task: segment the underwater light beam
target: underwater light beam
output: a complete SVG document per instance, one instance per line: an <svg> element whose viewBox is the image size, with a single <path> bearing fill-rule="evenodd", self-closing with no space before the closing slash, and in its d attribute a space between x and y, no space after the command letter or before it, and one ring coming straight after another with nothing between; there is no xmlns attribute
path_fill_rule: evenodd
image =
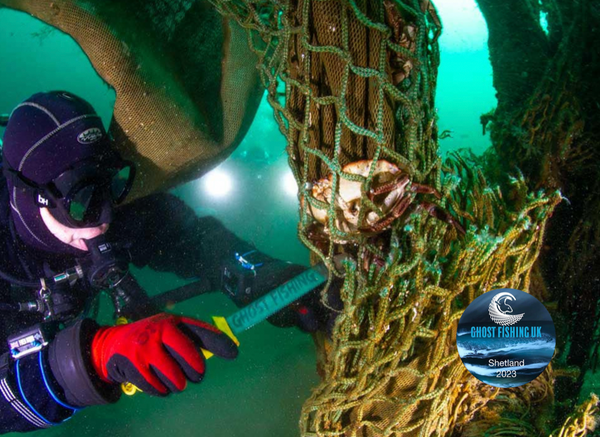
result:
<svg viewBox="0 0 600 437"><path fill-rule="evenodd" d="M233 183L232 179L228 173L220 169L215 169L205 175L202 179L204 189L206 193L212 197L216 197L221 198L227 196L233 188Z"/></svg>
<svg viewBox="0 0 600 437"><path fill-rule="evenodd" d="M287 194L293 197L296 197L298 192L298 187L294 176L292 172L288 169L284 175L283 178L283 188L286 194Z"/></svg>

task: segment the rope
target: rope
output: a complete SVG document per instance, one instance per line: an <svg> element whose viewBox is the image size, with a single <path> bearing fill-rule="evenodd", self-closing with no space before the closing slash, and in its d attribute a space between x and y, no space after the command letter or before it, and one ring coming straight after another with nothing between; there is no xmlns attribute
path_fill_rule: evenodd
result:
<svg viewBox="0 0 600 437"><path fill-rule="evenodd" d="M437 154L437 125L434 99L439 58L437 39L442 28L435 9L428 0L211 0L223 16L231 17L247 30L250 49L259 57L258 68L277 122L286 139L290 166L298 184L300 205L299 238L311 251L315 260L323 260L336 276L345 277L340 296L344 305L333 330L332 341L324 341L319 348L322 380L301 411L300 430L303 437L450 435L466 427L477 413L492 410L499 391L478 381L467 372L457 355L455 341L456 324L467 304L486 291L503 286L528 290L530 270L540 251L546 221L561 198L558 192L529 193L522 177L514 177L504 190L489 184L476 159L465 153L453 153L444 164ZM516 406L522 411L530 411L530 405L552 391L549 376L525 395L524 390L514 389ZM344 263L343 271L337 271L331 259L340 252L350 255L354 261Z"/></svg>

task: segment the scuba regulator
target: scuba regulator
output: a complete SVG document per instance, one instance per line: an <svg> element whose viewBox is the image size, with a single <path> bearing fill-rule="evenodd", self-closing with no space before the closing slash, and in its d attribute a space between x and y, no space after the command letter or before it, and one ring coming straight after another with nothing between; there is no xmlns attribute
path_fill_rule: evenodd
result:
<svg viewBox="0 0 600 437"><path fill-rule="evenodd" d="M126 313L128 317L136 314L132 304L142 296L149 300L128 272L129 257L128 252L107 241L104 235L85 241L89 252L77 261L76 265L59 274L46 278L40 278L38 283L19 280L1 271L0 277L16 285L37 289L35 300L13 304L1 303L0 310L24 312L36 312L42 314L44 321L35 325L8 338L11 355L16 359L38 351L48 344L59 329L60 325L74 319L86 305L82 303L82 298L72 291L72 287L82 282L90 286L92 293L86 300L92 300L100 291L106 291L110 296L115 307L116 316L120 316ZM128 283L127 290L122 286Z"/></svg>
<svg viewBox="0 0 600 437"><path fill-rule="evenodd" d="M14 304L12 308L3 308L21 311L37 312L43 314L45 321L61 320L67 320L71 318L76 308L75 296L70 288L82 282L87 284L96 292L104 290L110 291L118 287L128 274L128 254L114 245L106 241L105 235L101 235L93 239L85 240L89 252L83 257L76 260L77 264L61 273L45 278L40 278L39 282L33 281L29 282L17 280L6 274L0 275L4 279L16 285L38 289L35 301Z"/></svg>
<svg viewBox="0 0 600 437"><path fill-rule="evenodd" d="M79 264L81 267L87 280L92 287L98 289L111 289L117 287L128 273L128 261L123 254L119 254L118 247L106 241L104 234L85 242L89 252L87 256L79 260Z"/></svg>

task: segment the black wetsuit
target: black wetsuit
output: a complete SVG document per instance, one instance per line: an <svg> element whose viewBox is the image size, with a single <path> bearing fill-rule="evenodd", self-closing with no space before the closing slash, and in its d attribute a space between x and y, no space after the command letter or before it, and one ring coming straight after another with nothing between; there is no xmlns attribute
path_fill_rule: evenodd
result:
<svg viewBox="0 0 600 437"><path fill-rule="evenodd" d="M221 266L237 253L242 253L255 249L252 245L238 238L213 217L198 218L182 201L169 194L156 194L130 203L117 211L108 233L112 240L128 245L133 264L139 267L148 266L155 270L172 272L184 278L200 277L209 282L211 290L221 289ZM100 382L92 371L88 371L89 382L101 392L97 401L74 403L67 386L74 383L57 369L63 365L62 360L71 360L71 349L76 349L63 338L62 348L53 345L59 343L58 338L39 353L32 354L15 361L8 353L7 337L42 321L42 316L36 313L2 311L0 315L0 351L3 365L0 377L0 433L35 430L60 423L72 415L75 407L114 402L120 395L118 387ZM5 181L0 179L0 269L18 278L33 280L61 272L75 264L74 258L44 254L24 246L14 232L9 212L10 207ZM265 292L302 271L304 267L287 263L262 255L265 265L261 268L259 289ZM35 293L33 289L14 286L0 279L0 303L31 301ZM82 312L96 293L90 286L81 281L72 289L76 309L73 320ZM137 317L143 317L154 311L136 282L132 280L133 293L139 301ZM95 325L88 318L74 324ZM76 352L84 356L89 353L87 346ZM292 324L281 318L278 323L283 326ZM59 332L64 333L72 329L68 327ZM246 303L237 301L238 306Z"/></svg>

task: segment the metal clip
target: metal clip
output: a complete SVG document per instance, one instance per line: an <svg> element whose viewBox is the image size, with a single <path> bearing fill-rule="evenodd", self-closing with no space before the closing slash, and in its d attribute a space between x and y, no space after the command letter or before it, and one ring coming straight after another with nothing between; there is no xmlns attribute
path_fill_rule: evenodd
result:
<svg viewBox="0 0 600 437"><path fill-rule="evenodd" d="M253 250L248 252L241 255L238 253L235 254L235 258L242 268L253 271L254 275L256 275L256 269L262 266L265 263L254 263L247 259L248 255L250 255L256 252L256 250Z"/></svg>
<svg viewBox="0 0 600 437"><path fill-rule="evenodd" d="M48 320L54 316L54 314L52 302L51 293L46 284L46 280L44 278L40 278L41 287L37 292L39 300L43 302L44 308L44 320Z"/></svg>

